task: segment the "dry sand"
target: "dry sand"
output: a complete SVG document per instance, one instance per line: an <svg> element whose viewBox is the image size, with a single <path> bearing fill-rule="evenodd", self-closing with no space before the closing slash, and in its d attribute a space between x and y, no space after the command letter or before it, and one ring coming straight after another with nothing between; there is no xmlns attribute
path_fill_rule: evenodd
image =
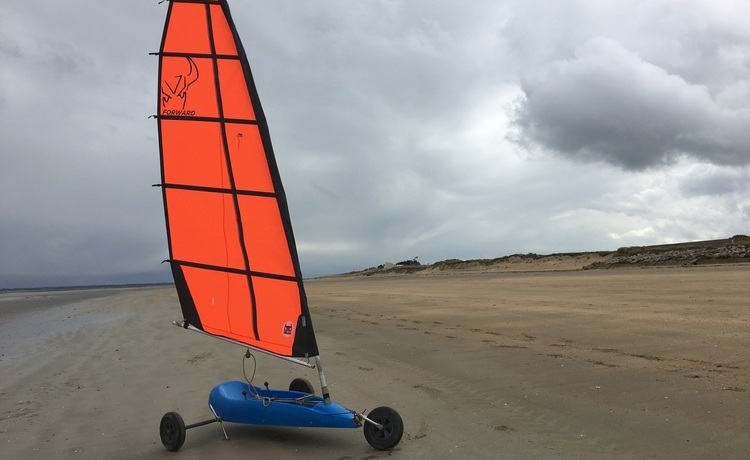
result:
<svg viewBox="0 0 750 460"><path fill-rule="evenodd" d="M392 452L372 451L358 430L267 428L227 424L231 441L223 441L217 424L190 430L180 453L166 452L158 439L158 423L165 411L178 410L189 424L209 417L206 400L212 386L226 379L242 379L242 348L171 326L180 315L173 287L0 294L0 444L3 458L69 459L198 458L358 459L388 457L411 459L476 458L533 459L747 459L750 451L750 266L711 267L508 273L436 273L431 275L312 280L307 285L313 317L334 401L357 410L389 405L400 410L407 428L401 444ZM259 355L256 382L285 387L294 376L316 379L314 371Z"/></svg>

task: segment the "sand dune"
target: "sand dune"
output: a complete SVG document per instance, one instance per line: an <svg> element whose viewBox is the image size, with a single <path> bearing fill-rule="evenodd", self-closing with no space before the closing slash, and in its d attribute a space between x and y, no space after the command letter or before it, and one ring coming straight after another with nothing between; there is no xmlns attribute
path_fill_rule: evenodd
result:
<svg viewBox="0 0 750 460"><path fill-rule="evenodd" d="M516 254L490 259L478 259L472 260L450 259L422 265L415 260L404 261L397 264L389 263L359 271L333 276L337 278L357 276L388 276L449 274L454 273L488 273L577 270L624 268L659 267L679 267L750 263L750 237L743 235L735 235L731 238L647 246L622 247L614 251L598 251L544 254L529 253L525 254Z"/></svg>
<svg viewBox="0 0 750 460"><path fill-rule="evenodd" d="M189 423L209 417L206 400L212 386L226 379L242 379L242 349L170 325L180 314L172 287L0 295L0 437L4 458L251 458L359 459L387 457L415 459L467 458L550 459L654 458L671 459L745 459L750 448L747 415L750 411L750 356L749 265L707 267L500 273L438 273L407 277L359 277L313 280L306 286L334 401L357 410L388 404L401 412L407 429L403 440L393 453L373 451L357 430L310 430L227 425L231 441L224 441L216 424L190 430L184 447L177 455L164 450L158 438L158 422L165 411L178 410ZM294 376L315 379L315 372L259 355L256 382L285 387Z"/></svg>

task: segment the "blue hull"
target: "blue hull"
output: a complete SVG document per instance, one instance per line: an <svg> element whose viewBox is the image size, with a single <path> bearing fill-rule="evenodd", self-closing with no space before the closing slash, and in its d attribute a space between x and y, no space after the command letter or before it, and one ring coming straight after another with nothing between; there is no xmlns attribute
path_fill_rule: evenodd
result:
<svg viewBox="0 0 750 460"><path fill-rule="evenodd" d="M224 421L237 423L261 425L305 427L356 428L360 426L355 417L355 413L335 403L325 404L322 397L294 391L265 389L240 381L229 381L217 385L209 394L209 403L219 417Z"/></svg>

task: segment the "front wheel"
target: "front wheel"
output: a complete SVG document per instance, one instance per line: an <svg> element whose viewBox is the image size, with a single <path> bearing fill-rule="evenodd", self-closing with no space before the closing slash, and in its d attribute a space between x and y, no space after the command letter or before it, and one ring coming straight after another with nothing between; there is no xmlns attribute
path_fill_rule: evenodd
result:
<svg viewBox="0 0 750 460"><path fill-rule="evenodd" d="M176 412L168 412L162 417L160 425L160 437L163 444L168 451L176 451L180 449L185 441L186 433L186 429L185 424L181 416Z"/></svg>
<svg viewBox="0 0 750 460"><path fill-rule="evenodd" d="M379 428L375 425L366 421L364 427L364 435L368 443L374 448L380 450L388 450L396 446L401 440L403 433L403 422L398 412L389 407L377 407L368 414L369 419L383 426Z"/></svg>

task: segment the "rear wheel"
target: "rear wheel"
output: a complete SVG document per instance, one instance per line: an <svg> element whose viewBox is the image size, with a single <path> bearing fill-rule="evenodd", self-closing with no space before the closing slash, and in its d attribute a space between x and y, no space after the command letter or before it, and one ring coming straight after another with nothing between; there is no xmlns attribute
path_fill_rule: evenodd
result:
<svg viewBox="0 0 750 460"><path fill-rule="evenodd" d="M311 383L307 380L303 378L296 378L289 384L289 390L294 391L302 392L303 393L314 394L314 389Z"/></svg>
<svg viewBox="0 0 750 460"><path fill-rule="evenodd" d="M180 449L185 441L186 433L185 423L180 415L176 412L168 412L162 417L160 425L160 437L163 444L168 451L176 451Z"/></svg>
<svg viewBox="0 0 750 460"><path fill-rule="evenodd" d="M364 435L368 443L374 448L380 450L388 450L396 446L401 440L403 433L403 422L398 412L389 407L378 407L368 414L369 419L381 425L383 428L379 428L375 425L366 421L364 427Z"/></svg>

